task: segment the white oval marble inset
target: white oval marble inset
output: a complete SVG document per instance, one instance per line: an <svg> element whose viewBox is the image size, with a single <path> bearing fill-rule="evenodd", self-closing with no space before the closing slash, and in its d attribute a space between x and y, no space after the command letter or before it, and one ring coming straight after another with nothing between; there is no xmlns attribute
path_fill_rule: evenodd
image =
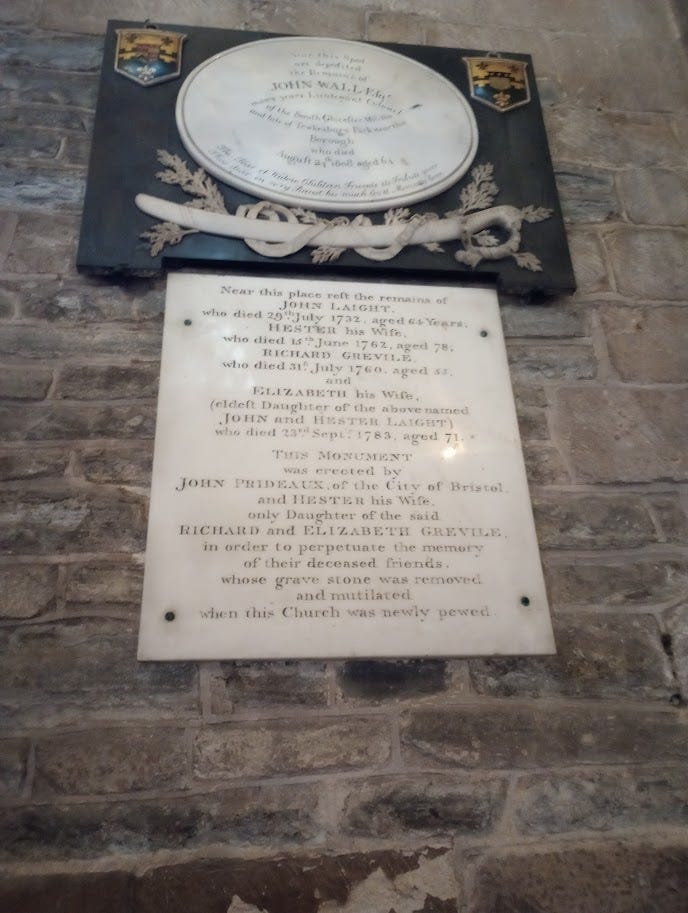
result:
<svg viewBox="0 0 688 913"><path fill-rule="evenodd" d="M286 37L246 43L209 58L189 75L178 94L176 117L181 138L190 155L213 176L253 195L283 204L342 212L361 212L404 206L435 196L459 180L472 164L478 144L477 126L469 104L457 87L433 70L409 58L371 45L338 39Z"/></svg>

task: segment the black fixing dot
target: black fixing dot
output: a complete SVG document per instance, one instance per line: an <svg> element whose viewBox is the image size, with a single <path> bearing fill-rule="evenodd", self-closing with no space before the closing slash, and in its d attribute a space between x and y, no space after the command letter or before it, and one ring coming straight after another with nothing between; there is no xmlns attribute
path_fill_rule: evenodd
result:
<svg viewBox="0 0 688 913"><path fill-rule="evenodd" d="M525 606L526 607L530 606L531 601L529 597L525 596L522 596L520 600L521 605Z"/></svg>
<svg viewBox="0 0 688 913"><path fill-rule="evenodd" d="M483 337L483 338L488 336L488 331L483 329L483 330L480 331L480 336Z"/></svg>
<svg viewBox="0 0 688 913"><path fill-rule="evenodd" d="M165 613L164 617L167 622L171 622L175 620L176 616L175 612L170 610Z"/></svg>
<svg viewBox="0 0 688 913"><path fill-rule="evenodd" d="M672 694L669 700L671 704L675 707L681 707L684 702L681 693L676 693Z"/></svg>
<svg viewBox="0 0 688 913"><path fill-rule="evenodd" d="M192 320L188 318L184 320L184 324L185 326L189 326L192 325Z"/></svg>

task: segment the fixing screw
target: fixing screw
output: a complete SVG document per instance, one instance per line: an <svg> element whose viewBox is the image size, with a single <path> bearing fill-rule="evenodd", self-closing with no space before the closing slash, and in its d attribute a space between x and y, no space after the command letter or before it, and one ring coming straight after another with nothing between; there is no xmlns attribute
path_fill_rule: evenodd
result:
<svg viewBox="0 0 688 913"><path fill-rule="evenodd" d="M192 325L192 320L188 318L184 320L184 324L185 326L189 326Z"/></svg>
<svg viewBox="0 0 688 913"><path fill-rule="evenodd" d="M483 329L483 330L480 331L480 336L483 337L483 338L488 336L488 331Z"/></svg>
<svg viewBox="0 0 688 913"><path fill-rule="evenodd" d="M170 610L165 613L164 617L167 622L171 622L175 620L176 616L175 612Z"/></svg>
<svg viewBox="0 0 688 913"><path fill-rule="evenodd" d="M525 596L522 596L520 600L521 606L522 604L525 608L526 607L530 606L531 602L529 597Z"/></svg>

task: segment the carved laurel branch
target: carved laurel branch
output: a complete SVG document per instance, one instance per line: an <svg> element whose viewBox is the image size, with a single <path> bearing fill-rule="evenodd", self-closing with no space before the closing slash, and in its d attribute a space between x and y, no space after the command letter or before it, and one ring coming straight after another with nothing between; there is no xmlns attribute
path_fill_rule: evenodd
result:
<svg viewBox="0 0 688 913"><path fill-rule="evenodd" d="M215 212L227 213L223 197L219 189L212 179L200 167L193 173L181 158L160 148L157 152L158 160L166 169L156 173L156 178L166 184L178 186L187 194L195 198L183 205ZM156 257L166 245L175 245L181 242L186 235L198 233L196 229L185 229L172 222L155 223L152 228L142 233L140 237L149 242L150 257Z"/></svg>
<svg viewBox="0 0 688 913"><path fill-rule="evenodd" d="M314 263L327 263L337 259L349 247L366 258L382 261L391 259L412 242L418 227L428 223L453 221L459 228L452 236L463 246L454 255L458 262L473 268L483 260L496 260L511 256L520 268L541 272L542 266L536 254L520 250L522 222L540 222L551 216L552 210L541 207L493 206L499 189L493 179L493 164L484 163L474 167L459 194L459 207L440 216L432 212L412 214L407 208L390 209L382 215L384 226L399 226L393 243L385 246L356 246L357 230L375 225L368 216L322 218L310 210L289 207L265 201L237 207L236 216L249 220L287 221L304 227L287 242L256 240L247 235L243 239L249 247L264 256L277 257L293 253L312 242L311 256ZM159 149L156 157L166 168L155 175L163 183L176 186L193 198L185 203L185 207L229 216L221 191L201 167L193 172L180 157ZM197 233L200 229L182 226L173 221L157 222L140 236L148 242L151 257L157 256L165 246L179 244L186 235ZM318 236L326 229L341 226L351 227L351 243L334 246L316 245ZM444 252L444 248L435 240L417 242L432 252Z"/></svg>

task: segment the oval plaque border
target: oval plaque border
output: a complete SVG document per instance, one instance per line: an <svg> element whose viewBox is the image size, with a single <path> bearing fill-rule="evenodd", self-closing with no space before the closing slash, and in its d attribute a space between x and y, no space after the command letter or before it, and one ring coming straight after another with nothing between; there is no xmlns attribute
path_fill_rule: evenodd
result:
<svg viewBox="0 0 688 913"><path fill-rule="evenodd" d="M205 60L188 75L178 93L175 113L177 126L183 145L194 160L216 178L230 186L257 197L290 206L313 208L322 211L347 213L380 211L411 205L434 197L456 184L470 168L478 149L478 129L474 112L465 96L457 86L440 73L414 59L375 45L343 39L287 36L247 42L218 53ZM219 60L257 46L264 46L273 42L310 44L312 48L319 43L335 44L352 49L374 48L375 53L401 60L411 68L424 71L450 89L466 119L469 130L469 144L463 158L450 172L419 190L372 199L336 200L297 195L278 191L255 182L241 178L220 166L202 150L187 128L184 109L192 86L199 74Z"/></svg>

